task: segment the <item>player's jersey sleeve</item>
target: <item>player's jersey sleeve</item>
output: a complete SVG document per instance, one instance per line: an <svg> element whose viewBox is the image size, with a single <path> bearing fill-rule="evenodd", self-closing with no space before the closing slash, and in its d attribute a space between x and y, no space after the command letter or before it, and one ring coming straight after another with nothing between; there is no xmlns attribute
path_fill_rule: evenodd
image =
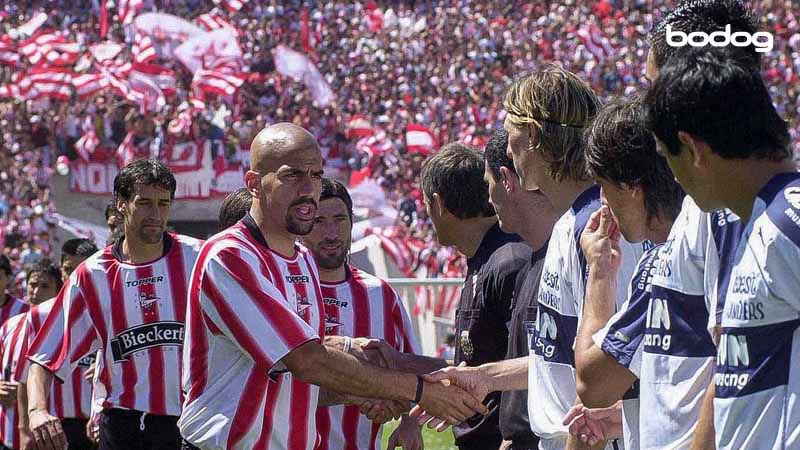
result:
<svg viewBox="0 0 800 450"><path fill-rule="evenodd" d="M100 348L97 330L92 320L92 315L100 314L96 291L93 283L91 273L81 265L71 276L58 295L52 309L31 342L27 354L29 360L46 368L62 381L67 378L82 357Z"/></svg>
<svg viewBox="0 0 800 450"><path fill-rule="evenodd" d="M200 306L211 329L226 336L230 341L257 364L269 369L294 349L311 340L319 340L318 334L292 310L285 296L272 282L270 274L258 269L263 266L256 255L243 248L224 248L208 257L200 275Z"/></svg>
<svg viewBox="0 0 800 450"><path fill-rule="evenodd" d="M642 345L646 321L646 314L651 294L650 282L658 255L658 247L654 247L644 254L638 264L628 290L628 299L622 306L615 315L610 318L605 327L596 333L593 337L595 344L603 351L624 367L628 368L638 378L640 374Z"/></svg>

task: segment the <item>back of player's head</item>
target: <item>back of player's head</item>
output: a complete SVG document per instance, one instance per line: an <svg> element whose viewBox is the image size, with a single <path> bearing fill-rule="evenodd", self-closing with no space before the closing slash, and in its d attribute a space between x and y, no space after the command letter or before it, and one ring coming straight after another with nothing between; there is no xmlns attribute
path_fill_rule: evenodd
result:
<svg viewBox="0 0 800 450"><path fill-rule="evenodd" d="M340 199L345 205L352 224L353 212L353 201L347 189L341 182L326 177L322 177L322 187L320 197L320 202L327 199L334 198Z"/></svg>
<svg viewBox="0 0 800 450"><path fill-rule="evenodd" d="M694 32L710 33L725 30L728 24L732 33L743 32L751 34L758 31L752 13L741 0L685 0L655 25L649 36L652 51L656 67L661 68L672 55L688 47L677 47L669 45L667 38L667 25L673 30L688 34ZM760 53L756 52L753 45L739 49L746 61L756 67L760 64Z"/></svg>
<svg viewBox="0 0 800 450"><path fill-rule="evenodd" d="M484 178L484 161L478 150L460 143L452 143L444 146L436 153L428 158L423 165L421 175L421 182L423 193L432 202L434 192L442 199L444 207L452 214L461 219L493 216L495 212L489 201L488 186Z"/></svg>
<svg viewBox="0 0 800 450"><path fill-rule="evenodd" d="M223 230L233 225L243 218L251 208L252 202L252 195L247 188L241 188L228 194L223 201L220 207L218 216L219 230Z"/></svg>
<svg viewBox="0 0 800 450"><path fill-rule="evenodd" d="M683 197L683 191L675 180L666 160L657 154L655 140L652 134L646 127L642 118L643 102L641 97L637 96L631 99L615 99L604 106L585 132L587 168L592 176L606 180L618 186L640 187L644 195L644 204L649 219L660 217L675 218L680 210Z"/></svg>
<svg viewBox="0 0 800 450"><path fill-rule="evenodd" d="M679 155L682 147L677 133L682 131L702 140L719 156L730 159L744 159L748 158L781 160L791 156L790 139L786 122L777 113L759 72L750 62L741 58L741 52L731 51L725 48L701 48L687 50L672 57L664 67L645 98L645 116L647 126L673 155Z"/></svg>
<svg viewBox="0 0 800 450"><path fill-rule="evenodd" d="M29 282L31 278L34 274L40 274L39 277L44 276L51 277L54 281L56 288L56 292L60 291L63 284L63 282L60 269L56 266L53 263L49 258L45 258L29 265L26 269L26 282Z"/></svg>
<svg viewBox="0 0 800 450"><path fill-rule="evenodd" d="M137 160L124 167L117 175L114 181L114 195L117 200L129 201L134 197L137 185L155 186L169 191L171 198L174 198L176 187L176 180L166 165L157 160Z"/></svg>
<svg viewBox="0 0 800 450"><path fill-rule="evenodd" d="M549 63L543 65L540 69L515 80L504 97L504 107L508 114L507 119L518 128L531 127L535 130L532 134L532 138L536 143L535 150L542 152L544 160L548 162L550 175L557 181L569 180L584 181L589 178L586 172L582 144L582 130L595 115L599 107L598 99L588 84L576 75L555 64Z"/></svg>
<svg viewBox="0 0 800 450"><path fill-rule="evenodd" d="M495 180L500 180L501 176L500 168L504 167L512 172L516 173L514 168L513 161L507 154L508 142L508 133L503 127L495 130L485 147L484 152L484 157L486 166L489 170Z"/></svg>
<svg viewBox="0 0 800 450"><path fill-rule="evenodd" d="M98 249L94 242L88 239L80 238L66 240L61 248L61 258L62 264L65 256L76 256L85 259L97 252Z"/></svg>
<svg viewBox="0 0 800 450"><path fill-rule="evenodd" d="M13 273L11 265L9 258L5 255L0 255L0 271L3 271L6 275L7 277L11 277Z"/></svg>

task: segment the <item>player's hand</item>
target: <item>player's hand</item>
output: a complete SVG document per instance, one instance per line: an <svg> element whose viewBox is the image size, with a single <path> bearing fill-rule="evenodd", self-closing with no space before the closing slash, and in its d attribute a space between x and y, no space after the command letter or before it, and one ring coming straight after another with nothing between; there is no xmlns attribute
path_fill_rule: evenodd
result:
<svg viewBox="0 0 800 450"><path fill-rule="evenodd" d="M387 400L371 399L367 399L359 405L360 412L366 416L370 420L377 423L382 424L392 420L400 419L404 414L408 412L410 408L407 402Z"/></svg>
<svg viewBox="0 0 800 450"><path fill-rule="evenodd" d="M32 434L31 435L30 430L24 427L20 426L19 428L20 442L20 450L34 450L36 449Z"/></svg>
<svg viewBox="0 0 800 450"><path fill-rule="evenodd" d="M366 339L362 346L361 338L358 338L359 344L363 350L368 356L371 362L374 360L382 363L380 364L372 363L395 371L397 368L396 360L399 353L396 349L383 340L377 339Z"/></svg>
<svg viewBox="0 0 800 450"><path fill-rule="evenodd" d="M67 448L67 443L65 435L58 418L50 414L45 410L34 410L29 413L29 427L35 443L36 450L63 450Z"/></svg>
<svg viewBox="0 0 800 450"><path fill-rule="evenodd" d="M466 363L462 362L457 366L452 366L444 368L430 374L423 375L424 380L430 382L438 382L443 380L447 380L470 393L477 399L483 400L489 393L489 379L479 367L467 367Z"/></svg>
<svg viewBox="0 0 800 450"><path fill-rule="evenodd" d="M621 252L620 243L621 235L618 224L611 211L607 205L603 205L600 209L592 214L581 236L580 243L588 264L595 273L605 274L615 276L620 266L621 260Z"/></svg>
<svg viewBox="0 0 800 450"><path fill-rule="evenodd" d="M413 417L418 417L424 412L429 415L443 420L442 426L436 429L441 432L447 426L460 423L477 414L485 414L489 411L478 399L468 392L445 380L436 383L425 382L421 402L409 413Z"/></svg>
<svg viewBox="0 0 800 450"><path fill-rule="evenodd" d="M16 407L17 399L18 383L5 381L0 381L0 405L1 405L7 408L12 408Z"/></svg>
<svg viewBox="0 0 800 450"><path fill-rule="evenodd" d="M586 408L580 403L573 406L564 419L563 424L568 426L570 434L576 437L584 444L594 445L601 441L616 439L622 437L622 402L620 401L610 407L606 408Z"/></svg>
<svg viewBox="0 0 800 450"><path fill-rule="evenodd" d="M87 421L86 430L86 435L88 439L92 442L96 444L99 442L99 427L100 415L101 413L96 414L98 415L92 417Z"/></svg>
<svg viewBox="0 0 800 450"><path fill-rule="evenodd" d="M89 366L84 373L84 379L87 381L93 381L96 364L96 361L93 361Z"/></svg>
<svg viewBox="0 0 800 450"><path fill-rule="evenodd" d="M415 420L407 416L403 417L399 426L389 437L386 450L392 450L399 446L400 447L406 450L424 450L424 444L421 432L421 427L415 423Z"/></svg>

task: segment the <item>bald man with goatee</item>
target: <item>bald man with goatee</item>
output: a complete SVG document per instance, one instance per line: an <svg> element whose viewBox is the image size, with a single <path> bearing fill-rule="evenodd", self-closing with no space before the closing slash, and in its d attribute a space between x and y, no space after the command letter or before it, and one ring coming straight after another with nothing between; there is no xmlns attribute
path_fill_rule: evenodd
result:
<svg viewBox="0 0 800 450"><path fill-rule="evenodd" d="M184 356L184 388L186 396L179 426L187 448L224 449L312 450L316 440L315 411L320 402L320 387L343 394L337 399L356 404L363 398L388 399L407 405L414 402L445 417L451 423L458 423L475 414L486 412L480 402L462 389L440 383L427 383L418 376L377 367L350 353L361 353L352 340L329 340L323 345L325 325L317 265L309 251L295 240L311 232L321 190L322 159L316 139L306 130L284 122L263 129L251 145L251 170L245 174L246 185L253 199L249 213L235 225L210 238L202 248L191 279Z"/></svg>

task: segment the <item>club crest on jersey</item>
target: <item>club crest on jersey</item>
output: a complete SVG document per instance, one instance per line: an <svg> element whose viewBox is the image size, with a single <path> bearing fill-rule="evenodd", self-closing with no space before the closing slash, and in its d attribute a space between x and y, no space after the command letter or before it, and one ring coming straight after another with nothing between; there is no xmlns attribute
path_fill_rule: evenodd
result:
<svg viewBox="0 0 800 450"><path fill-rule="evenodd" d="M334 317L326 315L325 322L325 327L326 333L332 333L335 329L341 327L342 323L338 321Z"/></svg>
<svg viewBox="0 0 800 450"><path fill-rule="evenodd" d="M471 341L470 336L468 330L462 330L460 337L460 342L461 350L466 360L471 360L474 353L474 347Z"/></svg>
<svg viewBox="0 0 800 450"><path fill-rule="evenodd" d="M297 314L302 317L306 317L305 316L310 307L312 306L305 297L298 293L296 293L296 308Z"/></svg>
<svg viewBox="0 0 800 450"><path fill-rule="evenodd" d="M138 298L138 302L141 308L146 311L149 311L162 299L154 294L150 293L139 293Z"/></svg>
<svg viewBox="0 0 800 450"><path fill-rule="evenodd" d="M127 360L130 355L143 350L155 347L168 346L174 346L179 347L183 345L184 335L184 324L179 322L169 321L162 322L153 322L135 326L122 331L118 335L111 339L110 345L114 362L119 363Z"/></svg>

